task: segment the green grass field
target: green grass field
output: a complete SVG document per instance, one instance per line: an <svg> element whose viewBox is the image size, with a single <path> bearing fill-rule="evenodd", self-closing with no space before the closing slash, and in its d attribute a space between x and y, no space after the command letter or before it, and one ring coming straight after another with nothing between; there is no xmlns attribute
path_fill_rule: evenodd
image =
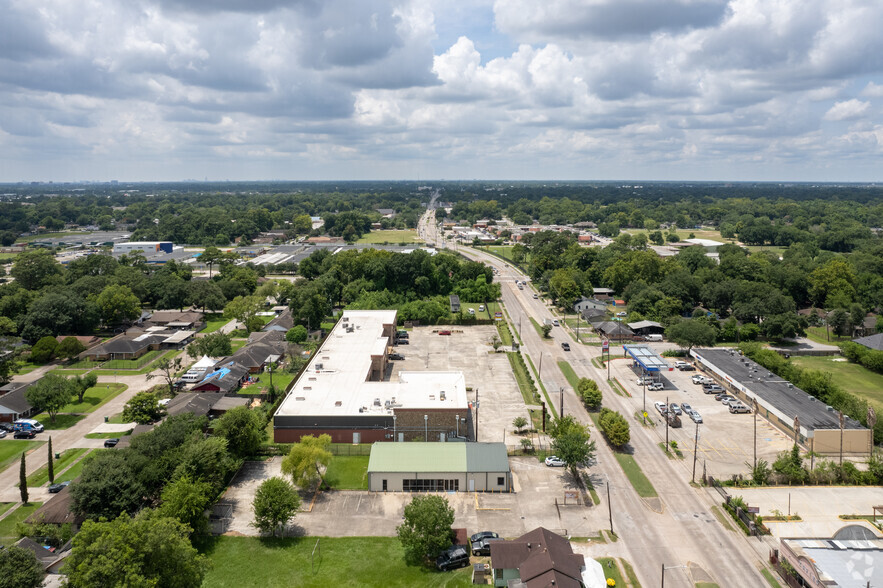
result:
<svg viewBox="0 0 883 588"><path fill-rule="evenodd" d="M650 481L643 472L632 455L614 451L614 455L627 477L639 496L647 498L659 496Z"/></svg>
<svg viewBox="0 0 883 588"><path fill-rule="evenodd" d="M281 372L273 372L272 382L278 391L285 391L297 375L286 371ZM241 393L249 394L260 393L262 390L265 394L268 390L270 385L270 376L267 371L259 375L260 380L259 384L254 384L245 388L240 390Z"/></svg>
<svg viewBox="0 0 883 588"><path fill-rule="evenodd" d="M12 439L7 439L0 443L0 472L14 462L19 460L21 453L43 445L45 441L16 440Z"/></svg>
<svg viewBox="0 0 883 588"><path fill-rule="evenodd" d="M816 327L808 327L806 330L807 334L807 338L816 342L824 344L835 345L839 342L851 341L851 337L836 335L835 333L831 333L823 326L818 326Z"/></svg>
<svg viewBox="0 0 883 588"><path fill-rule="evenodd" d="M205 334L216 332L224 325L228 323L231 319L225 318L220 314L206 314L206 326L201 332Z"/></svg>
<svg viewBox="0 0 883 588"><path fill-rule="evenodd" d="M20 506L0 521L0 545L11 546L18 538L16 531L16 527L17 523L21 522L41 506L42 502L32 502L27 505Z"/></svg>
<svg viewBox="0 0 883 588"><path fill-rule="evenodd" d="M466 587L471 585L471 571L469 567L449 572L439 572L430 568L405 566L401 545L396 537L366 537L320 538L315 561L310 560L317 540L316 536L279 539L222 536L215 539L205 551L213 565L203 581L203 586L241 588L249 586L271 587L275 586L326 587L331 586L438 587Z"/></svg>
<svg viewBox="0 0 883 588"><path fill-rule="evenodd" d="M96 369L93 373L100 376L122 376L146 374L152 371L155 367L156 362L163 358L173 359L181 351L177 350L157 351L152 351L147 353L158 353L162 355L151 357L150 363L145 365L144 357L148 354L137 360L113 360L105 363L101 369ZM123 364L131 366L130 368L122 368L115 362L123 362ZM137 362L142 362L140 369Z"/></svg>
<svg viewBox="0 0 883 588"><path fill-rule="evenodd" d="M67 480L74 480L80 476L87 462L92 459L93 456L102 451L107 451L104 449L94 449L77 462L74 464L61 474L62 478L56 475L56 479ZM122 432L117 435L122 437Z"/></svg>
<svg viewBox="0 0 883 588"><path fill-rule="evenodd" d="M62 430L70 428L86 417L86 415L68 414L60 413L55 416L55 420L53 423L47 413L41 413L32 418L42 423L47 431L52 430Z"/></svg>
<svg viewBox="0 0 883 588"><path fill-rule="evenodd" d="M232 339L231 342L231 349L234 354L237 351L245 345L248 339Z"/></svg>
<svg viewBox="0 0 883 588"><path fill-rule="evenodd" d="M3 262L13 260L17 257L18 253L0 253L0 262Z"/></svg>
<svg viewBox="0 0 883 588"><path fill-rule="evenodd" d="M327 483L332 487L339 490L368 490L367 472L369 456L335 456L329 465L325 478Z"/></svg>
<svg viewBox="0 0 883 588"><path fill-rule="evenodd" d="M122 392L127 389L127 385L118 383L102 383L94 387L87 389L82 402L75 401L62 408L59 412L64 413L88 413L93 411L103 405Z"/></svg>
<svg viewBox="0 0 883 588"><path fill-rule="evenodd" d="M859 364L851 363L839 356L792 356L791 361L803 368L818 370L831 374L833 380L845 390L868 400L876 404L878 412L883 409L883 375L875 373Z"/></svg>
<svg viewBox="0 0 883 588"><path fill-rule="evenodd" d="M596 561L601 564L604 571L605 577L607 579L613 579L615 583L615 586L625 586L622 576L614 558L598 558Z"/></svg>
<svg viewBox="0 0 883 588"><path fill-rule="evenodd" d="M468 309L471 308L475 311L475 317L479 319L493 319L496 312L502 312L502 308L499 302L490 302L488 303L480 302L462 301L461 299L461 309L464 314L468 316ZM485 310L480 312L479 308L483 305L485 306Z"/></svg>
<svg viewBox="0 0 883 588"><path fill-rule="evenodd" d="M100 433L89 433L83 436L88 439L104 439L117 438L122 437L131 433L131 430L127 431L120 432Z"/></svg>
<svg viewBox="0 0 883 588"><path fill-rule="evenodd" d="M62 470L68 467L78 458L90 450L87 448L74 448L63 451L59 459L54 461L55 480L62 481L69 478L64 477ZM48 466L44 466L26 478L28 487L37 487L48 483Z"/></svg>
<svg viewBox="0 0 883 588"><path fill-rule="evenodd" d="M418 238L416 230L376 230L364 235L355 243L379 244L383 244L387 243L393 245L404 243L408 244L423 243L422 239Z"/></svg>

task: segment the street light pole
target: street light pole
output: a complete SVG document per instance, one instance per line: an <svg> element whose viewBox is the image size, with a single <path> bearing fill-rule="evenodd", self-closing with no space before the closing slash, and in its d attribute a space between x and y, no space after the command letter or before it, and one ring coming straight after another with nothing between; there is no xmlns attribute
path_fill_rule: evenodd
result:
<svg viewBox="0 0 883 588"><path fill-rule="evenodd" d="M607 482L608 507L609 513L610 531L613 536L614 533L612 519L612 509L611 496L610 492L609 479Z"/></svg>
<svg viewBox="0 0 883 588"><path fill-rule="evenodd" d="M756 398L753 398L754 422L754 457L753 455L754 463L754 469L757 465L757 421L758 403Z"/></svg>
<svg viewBox="0 0 883 588"><path fill-rule="evenodd" d="M666 413L663 415L665 419L666 423L666 453L669 453L669 420L670 406L668 401L668 397L666 397Z"/></svg>
<svg viewBox="0 0 883 588"><path fill-rule="evenodd" d="M424 414L425 432L425 436L424 441L429 441L428 434L428 415Z"/></svg>
<svg viewBox="0 0 883 588"><path fill-rule="evenodd" d="M692 482L695 483L695 475L698 452L699 425L699 422L696 422L696 428L694 444L694 456L692 474Z"/></svg>

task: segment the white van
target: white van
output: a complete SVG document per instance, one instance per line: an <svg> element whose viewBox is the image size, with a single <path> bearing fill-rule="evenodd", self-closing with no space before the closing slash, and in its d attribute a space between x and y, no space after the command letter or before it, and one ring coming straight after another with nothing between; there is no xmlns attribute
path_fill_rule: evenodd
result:
<svg viewBox="0 0 883 588"><path fill-rule="evenodd" d="M656 342L662 342L664 337L660 334L650 334L645 336L645 340L647 341Z"/></svg>
<svg viewBox="0 0 883 588"><path fill-rule="evenodd" d="M38 421L31 419L21 419L14 421L13 426L15 431L33 431L37 433L43 432L44 428L42 424Z"/></svg>
<svg viewBox="0 0 883 588"><path fill-rule="evenodd" d="M475 311L474 308L468 308L468 314L473 315L475 315Z"/></svg>
<svg viewBox="0 0 883 588"><path fill-rule="evenodd" d="M204 371L194 371L192 370L187 372L181 377L181 381L188 383L195 383L199 382L203 379L204 375Z"/></svg>

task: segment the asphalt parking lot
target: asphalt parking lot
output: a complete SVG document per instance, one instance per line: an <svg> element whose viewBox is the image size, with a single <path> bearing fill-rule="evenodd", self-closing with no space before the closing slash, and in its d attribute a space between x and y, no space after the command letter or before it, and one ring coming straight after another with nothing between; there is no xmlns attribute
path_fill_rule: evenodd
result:
<svg viewBox="0 0 883 588"><path fill-rule="evenodd" d="M647 413L657 424L656 428L664 439L664 421L654 406L654 402L686 403L699 412L703 420L699 432L698 457L700 464L704 461L709 474L719 478L728 478L736 474L748 475L753 458L753 447L754 416L750 414L731 414L727 406L715 400L713 394L705 395L701 385L694 384L691 379L695 374L708 375L698 371L684 371L674 370L661 374L660 380L665 384L664 390L654 391L647 389L646 394ZM792 441L762 417L757 417L757 457L772 463L781 451L790 449ZM639 412L642 406L643 388L637 384L640 367L636 372L630 359L615 359L611 364L611 376L615 376L632 395L632 403ZM669 428L669 439L676 441L685 458L692 461L696 426L688 416L681 415L682 429ZM675 358L666 358L673 367Z"/></svg>
<svg viewBox="0 0 883 588"><path fill-rule="evenodd" d="M565 496L565 491L574 490L572 480L564 468L550 468L534 457L514 457L510 459L515 492L501 494L457 492L442 493L455 511L455 527L465 527L471 533L481 530L493 530L505 537L517 537L540 525L559 533L580 536L593 535L606 524L607 511L605 505L586 506ZM405 506L417 493L388 493L361 491L332 491L304 496L302 508L287 532L321 536L394 536ZM251 526L253 519L251 506L256 488L266 478L281 475L281 457L263 462L247 462L224 495L224 500L233 503L233 517L227 533L257 536L257 530Z"/></svg>
<svg viewBox="0 0 883 588"><path fill-rule="evenodd" d="M497 331L493 325L478 326L418 327L410 331L409 344L396 346L395 351L403 355L405 359L391 362L393 380L399 371L462 371L465 377L470 404L479 401L478 428L479 441L505 442L511 446L517 446L520 440L512 435L513 430L512 421L519 416L530 418L505 353L494 353L490 341ZM438 335L441 330L450 330L452 335Z"/></svg>

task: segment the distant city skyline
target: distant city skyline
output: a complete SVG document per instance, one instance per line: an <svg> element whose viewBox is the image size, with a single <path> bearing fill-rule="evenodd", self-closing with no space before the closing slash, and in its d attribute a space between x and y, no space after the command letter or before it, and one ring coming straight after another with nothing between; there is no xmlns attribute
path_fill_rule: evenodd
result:
<svg viewBox="0 0 883 588"><path fill-rule="evenodd" d="M90 0L0 0L0 181L134 181L377 180L538 180L875 182L883 180L883 40L875 30L883 18L882 4L862 1L652 0L321 0Z"/></svg>

